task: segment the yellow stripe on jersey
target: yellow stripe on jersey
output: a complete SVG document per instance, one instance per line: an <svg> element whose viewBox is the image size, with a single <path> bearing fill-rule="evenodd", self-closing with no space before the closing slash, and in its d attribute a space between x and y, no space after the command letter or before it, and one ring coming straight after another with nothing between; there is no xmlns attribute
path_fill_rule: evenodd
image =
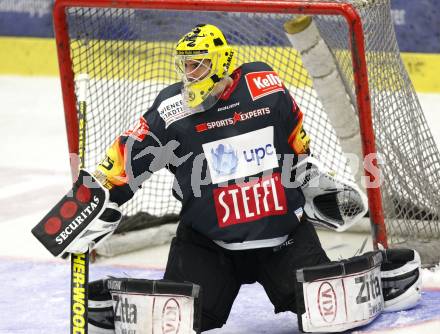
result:
<svg viewBox="0 0 440 334"><path fill-rule="evenodd" d="M309 153L310 142L310 138L303 128L303 115L301 111L298 111L299 115L298 118L298 122L296 126L291 133L288 139L288 142L291 147L296 155L305 154Z"/></svg>
<svg viewBox="0 0 440 334"><path fill-rule="evenodd" d="M127 183L127 178L125 169L125 165L124 146L120 142L120 137L118 137L111 146L107 149L105 158L101 161L97 167L97 172L106 176L104 181L98 174L97 176L99 180L103 183L105 187L111 189L113 185L119 186L123 185Z"/></svg>

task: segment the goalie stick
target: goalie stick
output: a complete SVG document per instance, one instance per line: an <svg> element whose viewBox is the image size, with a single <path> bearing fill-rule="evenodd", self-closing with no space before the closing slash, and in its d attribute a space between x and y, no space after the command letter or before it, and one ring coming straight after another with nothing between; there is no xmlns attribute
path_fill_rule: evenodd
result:
<svg viewBox="0 0 440 334"><path fill-rule="evenodd" d="M92 230L88 231L84 229L92 222L103 214L108 202L108 193L91 174L84 170L86 115L86 102L87 88L89 79L87 74L81 74L76 78L79 122L79 175L73 175L76 179L71 189L46 215L32 230L33 235L55 256L66 258L71 252L71 288L70 319L70 334L87 334L88 312L87 308L88 302L89 254L90 242L94 242L92 234L97 236L101 231ZM84 244L70 246L75 239L80 237L84 239ZM112 221L119 222L111 217L106 217L110 219L110 225Z"/></svg>
<svg viewBox="0 0 440 334"><path fill-rule="evenodd" d="M88 265L89 256L88 251L92 245L97 245L113 232L120 220L122 214L109 200L109 193L94 176L82 168L78 177L71 189L45 216L32 230L33 235L55 256L61 257L65 254L72 253L71 262L71 333L76 334L86 333L87 317Z"/></svg>
<svg viewBox="0 0 440 334"><path fill-rule="evenodd" d="M71 296L70 309L70 334L88 334L88 291L89 269L89 250L84 253L71 254L71 285L70 292ZM76 79L78 92L77 96L78 102L79 144L79 169L84 168L85 164L86 113L87 107L86 101L89 79L88 74L79 74Z"/></svg>

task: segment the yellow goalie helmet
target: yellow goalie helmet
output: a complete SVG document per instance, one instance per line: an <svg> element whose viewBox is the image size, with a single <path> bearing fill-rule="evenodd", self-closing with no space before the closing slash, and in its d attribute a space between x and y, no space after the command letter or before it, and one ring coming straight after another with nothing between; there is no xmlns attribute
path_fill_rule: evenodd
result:
<svg viewBox="0 0 440 334"><path fill-rule="evenodd" d="M225 85L219 84L223 78L227 77L233 72L235 60L234 52L227 42L222 32L215 25L201 24L195 27L178 41L175 49L176 53L175 63L178 74L182 77L183 85L182 94L184 106L195 112L203 111L208 109L216 103L223 92Z"/></svg>

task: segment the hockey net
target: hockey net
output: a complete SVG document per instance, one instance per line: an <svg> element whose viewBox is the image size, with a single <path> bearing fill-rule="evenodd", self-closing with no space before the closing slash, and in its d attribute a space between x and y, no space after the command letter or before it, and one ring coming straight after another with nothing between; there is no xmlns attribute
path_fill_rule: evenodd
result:
<svg viewBox="0 0 440 334"><path fill-rule="evenodd" d="M400 58L391 17L389 0L291 1L181 1L86 1L62 0L56 2L54 13L70 152L78 153L78 125L73 84L74 76L85 72L91 77L87 105L85 167L93 169L103 157L105 150L119 134L130 128L148 108L163 87L178 80L174 68L173 46L180 36L201 22L218 25L237 52L238 64L253 61L263 61L272 66L289 89L305 115L305 127L310 135L312 153L340 177L361 183L363 169L361 147L367 152L377 149L381 171L381 189L367 189L374 236L383 244L384 237L390 245L405 245L419 249L424 246L434 250L440 235L439 215L440 205L440 157L414 90ZM173 177L165 169L150 177L133 199L122 207L129 222L121 225L122 231L176 221L181 205L171 195ZM299 23L292 26L288 35L283 24L297 17ZM356 25L356 15L359 15L363 34L349 29ZM308 14L312 21L305 24L298 15ZM367 65L368 82L361 72L363 63ZM370 105L373 129L364 126L369 123ZM422 255L425 262L439 261ZM384 221L387 234L381 226Z"/></svg>

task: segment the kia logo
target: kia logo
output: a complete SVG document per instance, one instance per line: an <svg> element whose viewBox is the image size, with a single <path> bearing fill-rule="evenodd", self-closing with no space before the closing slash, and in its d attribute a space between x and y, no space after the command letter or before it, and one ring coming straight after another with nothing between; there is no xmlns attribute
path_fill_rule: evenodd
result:
<svg viewBox="0 0 440 334"><path fill-rule="evenodd" d="M179 333L180 324L181 320L181 311L180 306L176 299L170 298L165 304L163 308L162 315L162 334L175 334Z"/></svg>
<svg viewBox="0 0 440 334"><path fill-rule="evenodd" d="M318 305L320 313L324 321L330 323L334 321L336 317L337 311L337 299L335 291L331 284L328 282L323 282L320 287L318 291Z"/></svg>

